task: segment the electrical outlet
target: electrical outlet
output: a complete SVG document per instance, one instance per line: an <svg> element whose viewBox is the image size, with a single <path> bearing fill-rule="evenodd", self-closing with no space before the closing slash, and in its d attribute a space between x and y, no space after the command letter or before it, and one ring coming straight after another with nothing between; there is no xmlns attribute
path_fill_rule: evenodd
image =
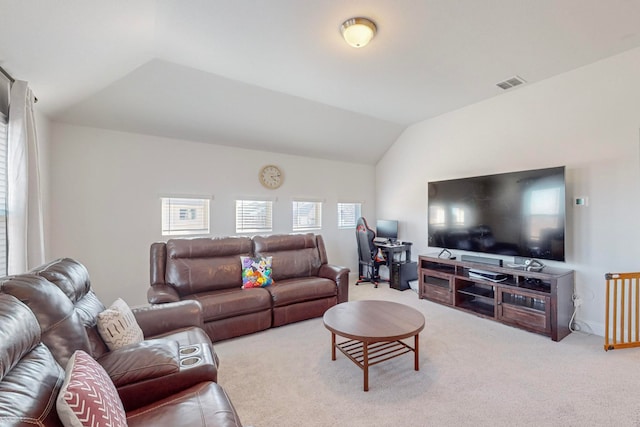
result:
<svg viewBox="0 0 640 427"><path fill-rule="evenodd" d="M581 298L578 296L574 296L573 300L574 304L574 308L575 306L576 308L581 306L583 302L582 298Z"/></svg>

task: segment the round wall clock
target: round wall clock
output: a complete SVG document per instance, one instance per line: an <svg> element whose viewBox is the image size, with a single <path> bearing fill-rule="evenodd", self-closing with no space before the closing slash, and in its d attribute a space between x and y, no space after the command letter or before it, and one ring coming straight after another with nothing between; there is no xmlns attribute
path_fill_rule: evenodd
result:
<svg viewBox="0 0 640 427"><path fill-rule="evenodd" d="M283 174L281 170L276 166L272 165L266 165L260 170L259 175L259 179L262 185L269 189L274 189L278 188L282 185L283 181Z"/></svg>

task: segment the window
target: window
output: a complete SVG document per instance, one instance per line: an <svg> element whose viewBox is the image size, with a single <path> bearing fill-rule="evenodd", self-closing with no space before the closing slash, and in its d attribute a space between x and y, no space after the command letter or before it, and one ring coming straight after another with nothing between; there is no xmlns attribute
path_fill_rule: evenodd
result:
<svg viewBox="0 0 640 427"><path fill-rule="evenodd" d="M355 228L357 219L361 216L361 203L338 203L337 207L338 209L338 228L346 229L349 228Z"/></svg>
<svg viewBox="0 0 640 427"><path fill-rule="evenodd" d="M197 210L194 208L185 209L187 208L182 208L179 210L179 214L180 220L195 220L197 215Z"/></svg>
<svg viewBox="0 0 640 427"><path fill-rule="evenodd" d="M272 231L272 201L262 200L236 200L236 233L259 232L268 232Z"/></svg>
<svg viewBox="0 0 640 427"><path fill-rule="evenodd" d="M210 199L204 198L167 197L162 199L162 235L197 235L209 233L210 215L209 211L210 205Z"/></svg>
<svg viewBox="0 0 640 427"><path fill-rule="evenodd" d="M321 229L322 225L321 215L322 209L322 202L312 201L293 201L293 231Z"/></svg>

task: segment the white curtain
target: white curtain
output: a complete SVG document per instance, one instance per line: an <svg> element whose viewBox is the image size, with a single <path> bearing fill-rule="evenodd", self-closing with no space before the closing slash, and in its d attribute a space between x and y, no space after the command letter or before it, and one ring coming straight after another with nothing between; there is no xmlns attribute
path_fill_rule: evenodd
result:
<svg viewBox="0 0 640 427"><path fill-rule="evenodd" d="M10 96L8 131L7 179L8 183L7 217L8 229L7 235L8 245L8 259L7 266L8 274L19 274L44 263L44 233L42 203L39 173L38 144L33 106L35 97L25 81L15 81L12 86Z"/></svg>

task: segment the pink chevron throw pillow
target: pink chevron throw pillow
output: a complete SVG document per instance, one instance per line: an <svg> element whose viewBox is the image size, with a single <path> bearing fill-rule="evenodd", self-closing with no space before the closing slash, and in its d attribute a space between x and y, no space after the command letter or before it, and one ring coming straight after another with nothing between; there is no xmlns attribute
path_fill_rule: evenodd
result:
<svg viewBox="0 0 640 427"><path fill-rule="evenodd" d="M126 427L127 423L125 411L116 389L110 378L103 368L90 356L82 350L78 350L73 354L66 367L65 380L58 396L56 404L58 414L65 427Z"/></svg>

